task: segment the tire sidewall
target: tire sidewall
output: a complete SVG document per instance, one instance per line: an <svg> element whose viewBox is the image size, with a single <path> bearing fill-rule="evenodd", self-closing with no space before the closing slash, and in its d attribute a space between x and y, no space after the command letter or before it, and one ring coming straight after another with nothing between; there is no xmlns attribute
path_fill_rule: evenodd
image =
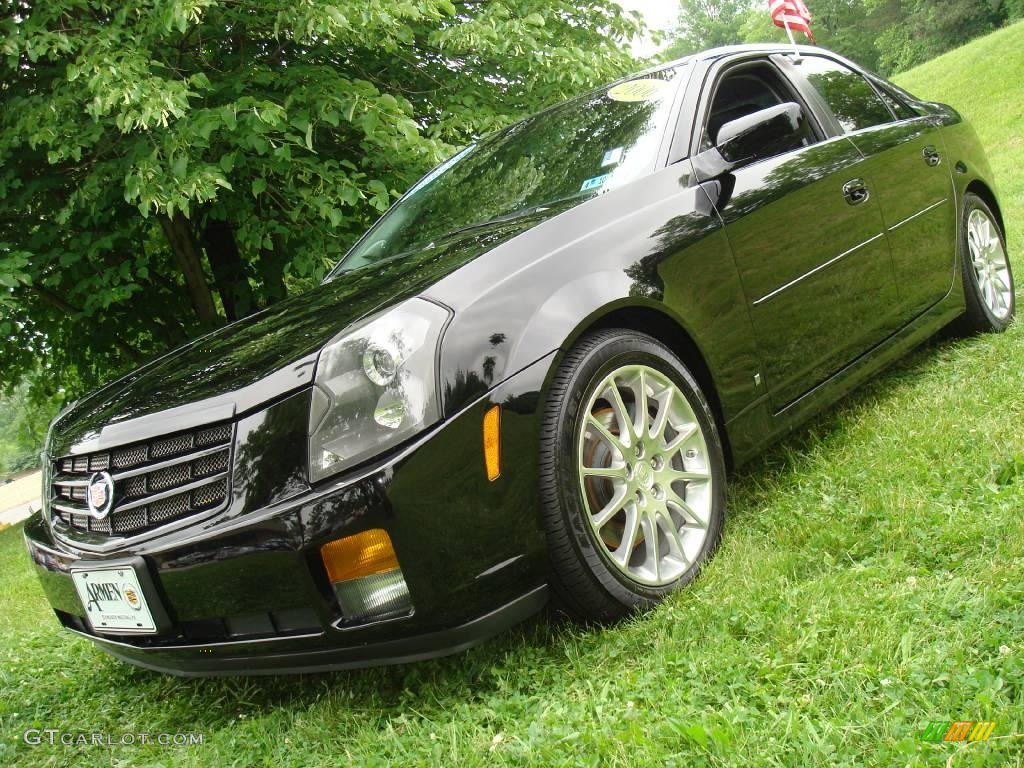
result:
<svg viewBox="0 0 1024 768"><path fill-rule="evenodd" d="M968 317L977 329L1000 332L1009 327L1015 315L1016 306L1015 291L1015 282L1007 248L1005 236L997 218L983 199L972 193L965 195L961 221L960 250ZM1007 267L1011 281L1011 310L1003 320L993 314L984 298L974 267L969 243L968 224L971 213L976 210L980 210L991 220L1007 257Z"/></svg>
<svg viewBox="0 0 1024 768"><path fill-rule="evenodd" d="M578 365L569 382L558 417L556 454L559 504L562 518L578 556L586 561L589 571L611 597L628 609L650 607L667 595L692 581L717 545L723 528L725 503L725 469L722 449L712 413L696 381L679 359L654 339L643 335L623 333L597 345ZM578 460L579 423L595 387L610 373L620 367L631 364L646 365L659 371L671 379L692 407L707 444L713 486L711 510L708 532L700 554L680 578L664 586L643 585L630 579L615 565L590 524L581 494Z"/></svg>

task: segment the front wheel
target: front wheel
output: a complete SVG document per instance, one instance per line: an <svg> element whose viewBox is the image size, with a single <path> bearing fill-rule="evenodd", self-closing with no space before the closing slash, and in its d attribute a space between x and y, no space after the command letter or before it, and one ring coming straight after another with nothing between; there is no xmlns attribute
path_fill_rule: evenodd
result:
<svg viewBox="0 0 1024 768"><path fill-rule="evenodd" d="M540 478L543 515L548 541L554 590L569 613L584 620L611 621L652 605L692 580L719 543L725 512L725 463L715 421L696 379L671 351L651 337L624 329L589 335L568 353L553 381L547 401L541 447Z"/></svg>
<svg viewBox="0 0 1024 768"><path fill-rule="evenodd" d="M960 324L965 333L1002 332L1010 325L1015 312L1015 299L1013 275L1007 254L1004 235L988 205L979 196L969 193L965 196L960 248L966 308Z"/></svg>

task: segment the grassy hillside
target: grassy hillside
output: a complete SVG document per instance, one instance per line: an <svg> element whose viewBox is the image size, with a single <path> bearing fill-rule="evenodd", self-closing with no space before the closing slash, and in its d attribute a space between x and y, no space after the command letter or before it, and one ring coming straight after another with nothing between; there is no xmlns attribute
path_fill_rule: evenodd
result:
<svg viewBox="0 0 1024 768"><path fill-rule="evenodd" d="M59 631L26 564L19 528L0 531L0 764L31 766L85 765L466 766L928 766L1021 765L1024 728L1024 332L1019 326L1002 336L947 342L926 348L751 466L734 481L724 545L702 580L649 615L604 631L555 626L541 619L463 655L405 667L284 679L182 681L135 670L105 659L88 644ZM923 96L951 102L976 121L998 172L1015 255L1024 249L1024 26L1017 25L905 75L900 82ZM20 736L28 726L107 732L202 731L202 747L27 747ZM918 736L928 720L997 720L993 740L972 746L923 744Z"/></svg>
<svg viewBox="0 0 1024 768"><path fill-rule="evenodd" d="M942 101L954 105L976 128L989 153L1009 230L1011 254L1018 256L1024 251L1024 141L1024 22L999 31L897 77L898 83L915 95L925 99Z"/></svg>

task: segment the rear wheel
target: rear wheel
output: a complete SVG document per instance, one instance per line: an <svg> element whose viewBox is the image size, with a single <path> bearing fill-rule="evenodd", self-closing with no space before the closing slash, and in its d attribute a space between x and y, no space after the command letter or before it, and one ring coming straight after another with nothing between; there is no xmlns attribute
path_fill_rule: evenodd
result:
<svg viewBox="0 0 1024 768"><path fill-rule="evenodd" d="M970 193L965 196L960 248L966 308L961 324L962 330L967 333L1004 331L1012 321L1015 311L1015 299L1013 275L1007 254L1004 236L992 211L980 197Z"/></svg>
<svg viewBox="0 0 1024 768"><path fill-rule="evenodd" d="M556 375L547 402L541 449L541 494L555 590L570 613L581 619L605 621L618 619L635 610L653 606L666 595L691 581L718 544L725 516L725 466L718 434L708 403L694 377L672 352L651 337L628 330L599 332L582 340L566 357Z"/></svg>

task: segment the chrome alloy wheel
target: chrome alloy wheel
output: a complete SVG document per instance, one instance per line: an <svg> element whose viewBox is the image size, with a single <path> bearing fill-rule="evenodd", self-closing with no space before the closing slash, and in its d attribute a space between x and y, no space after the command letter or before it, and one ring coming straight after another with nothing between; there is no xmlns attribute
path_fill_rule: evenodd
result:
<svg viewBox="0 0 1024 768"><path fill-rule="evenodd" d="M1009 268L1006 254L997 227L985 211L975 208L969 215L967 225L970 254L982 297L990 312L999 320L1004 320L1009 316L1013 302L1013 283Z"/></svg>
<svg viewBox="0 0 1024 768"><path fill-rule="evenodd" d="M630 579L648 586L665 586L677 580L698 559L707 538L712 506L712 478L706 439L690 404L670 378L646 365L627 365L612 372L593 389L584 411L578 435L578 459L580 487L590 524L613 564Z"/></svg>

